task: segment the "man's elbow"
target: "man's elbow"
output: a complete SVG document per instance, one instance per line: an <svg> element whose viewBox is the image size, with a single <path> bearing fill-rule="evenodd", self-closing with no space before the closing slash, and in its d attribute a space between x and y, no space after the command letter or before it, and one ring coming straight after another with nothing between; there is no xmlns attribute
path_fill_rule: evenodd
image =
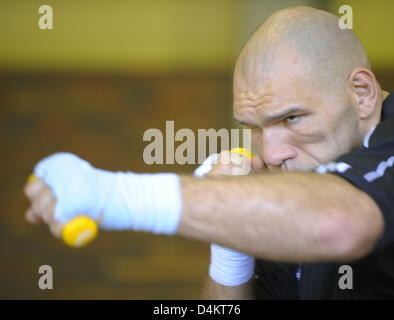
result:
<svg viewBox="0 0 394 320"><path fill-rule="evenodd" d="M363 207L354 208L350 214L337 213L333 214L326 230L326 234L333 260L338 261L349 261L356 260L365 256L371 252L379 239L382 236L384 228L384 221L380 210L372 199L368 200Z"/></svg>

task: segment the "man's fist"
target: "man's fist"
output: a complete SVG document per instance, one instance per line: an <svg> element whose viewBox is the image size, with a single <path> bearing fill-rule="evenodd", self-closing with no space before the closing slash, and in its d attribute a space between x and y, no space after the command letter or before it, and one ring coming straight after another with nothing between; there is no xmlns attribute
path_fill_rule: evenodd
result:
<svg viewBox="0 0 394 320"><path fill-rule="evenodd" d="M139 174L131 172L112 172L96 168L86 161L73 154L67 153L56 153L41 160L34 168L34 173L37 178L41 178L27 184L24 191L32 203L26 214L27 220L32 223L46 222L55 236L59 237L62 226L74 221L77 216L83 215L100 225L100 229L113 230L123 230L128 229L165 234L174 234L178 226L182 208L181 186L179 176L173 173Z"/></svg>
<svg viewBox="0 0 394 320"><path fill-rule="evenodd" d="M34 224L38 224L42 222L47 224L52 234L57 238L61 238L63 228L68 221L78 214L89 214L96 213L90 203L98 203L99 199L94 199L92 179L94 175L94 169L89 163L70 153L57 153L43 159L34 167L34 174L30 176L24 188L24 192L31 202L31 206L26 212L25 216L27 221Z"/></svg>
<svg viewBox="0 0 394 320"><path fill-rule="evenodd" d="M246 157L236 152L226 150L221 152L218 157L213 166L211 171L206 174L207 177L214 177L240 175L246 175L251 173L255 173L261 171L265 168L264 164L262 160L259 156L255 156L250 160Z"/></svg>
<svg viewBox="0 0 394 320"><path fill-rule="evenodd" d="M39 178L30 179L29 180L24 187L24 194L27 196L31 203L25 214L25 217L28 222L34 224L39 224L43 222L47 224L52 234L57 238L61 239L61 232L63 225L54 219L54 214L56 203L56 199L53 194L51 189L45 184L43 180Z"/></svg>

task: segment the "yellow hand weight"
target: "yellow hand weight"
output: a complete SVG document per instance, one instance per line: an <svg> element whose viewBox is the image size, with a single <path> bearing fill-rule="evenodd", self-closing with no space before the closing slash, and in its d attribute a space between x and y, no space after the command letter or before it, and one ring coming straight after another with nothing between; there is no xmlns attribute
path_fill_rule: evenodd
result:
<svg viewBox="0 0 394 320"><path fill-rule="evenodd" d="M234 152L246 157L250 161L252 160L255 155L250 151L248 149L242 148L234 148L229 151Z"/></svg>
<svg viewBox="0 0 394 320"><path fill-rule="evenodd" d="M98 232L98 228L96 222L90 218L84 215L79 215L66 223L62 230L62 237L64 242L68 245L76 248L83 247L90 243L96 237ZM27 179L28 183L36 179L36 175L32 174Z"/></svg>
<svg viewBox="0 0 394 320"><path fill-rule="evenodd" d="M97 224L90 218L86 216L81 215L76 217L71 220L63 227L62 234L63 241L68 245L72 247L81 247L85 246L93 240L96 236L98 232Z"/></svg>

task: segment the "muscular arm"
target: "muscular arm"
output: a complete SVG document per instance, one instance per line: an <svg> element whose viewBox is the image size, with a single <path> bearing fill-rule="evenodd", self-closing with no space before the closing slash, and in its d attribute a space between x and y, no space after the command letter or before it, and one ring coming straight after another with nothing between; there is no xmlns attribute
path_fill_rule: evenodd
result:
<svg viewBox="0 0 394 320"><path fill-rule="evenodd" d="M330 174L320 175L315 173L295 172L278 172L276 173L264 173L251 176L198 179L187 176L181 176L183 206L181 219L178 230L178 235L201 241L215 243L264 259L293 262L332 261L344 261L359 258L370 251L383 230L383 219L379 209L371 198L341 178Z"/></svg>
<svg viewBox="0 0 394 320"><path fill-rule="evenodd" d="M182 203L182 210L180 220L176 220L178 235L192 239L221 245L266 260L294 262L331 261L347 261L358 258L368 253L382 233L384 222L379 209L374 201L368 195L341 178L330 174L321 175L310 172L265 172L248 176L197 179L190 176L180 176ZM27 211L26 218L33 223L44 221L50 225L54 218L54 205L56 201L50 189L41 178L26 185L25 192L33 204ZM59 154L47 159L41 165L47 164L55 174L58 167L53 165L57 161L69 161L76 168L82 167L82 160L71 155ZM132 206L133 202L123 206L139 215L137 221L144 218L143 206ZM109 210L106 222L113 228L116 215ZM153 226L148 227L141 223L132 227L150 231ZM166 216L160 217L161 211L152 211L153 217L159 221ZM146 201L154 201L155 194L149 189ZM134 183L145 183L146 176L139 176ZM167 177L171 184L175 182L174 176ZM104 178L114 179L115 175L105 175ZM161 202L168 205L161 197L158 206ZM71 199L65 200L68 203L73 203ZM73 181L65 181L66 186Z"/></svg>

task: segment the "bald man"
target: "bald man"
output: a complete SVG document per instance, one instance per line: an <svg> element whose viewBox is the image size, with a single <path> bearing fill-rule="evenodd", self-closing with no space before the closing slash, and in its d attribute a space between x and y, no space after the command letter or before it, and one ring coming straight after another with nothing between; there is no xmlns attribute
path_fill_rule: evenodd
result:
<svg viewBox="0 0 394 320"><path fill-rule="evenodd" d="M259 156L253 159L254 174L234 177L212 175L204 179L173 174L156 174L114 173L94 168L87 162L71 154L55 154L40 161L33 171L40 178L25 187L25 193L33 203L26 213L27 220L32 223L46 222L56 237L62 225L80 212L85 212L100 223L102 229L120 230L127 229L179 236L214 244L212 255L213 270L206 291L206 298L325 299L394 298L394 170L394 96L382 91L371 70L365 51L352 30L341 30L338 26L338 18L326 12L306 7L296 7L275 12L254 31L237 60L234 76L234 119L252 130L252 146ZM352 287L343 287L340 282L342 264L352 267ZM255 276L249 272L252 264Z"/></svg>

